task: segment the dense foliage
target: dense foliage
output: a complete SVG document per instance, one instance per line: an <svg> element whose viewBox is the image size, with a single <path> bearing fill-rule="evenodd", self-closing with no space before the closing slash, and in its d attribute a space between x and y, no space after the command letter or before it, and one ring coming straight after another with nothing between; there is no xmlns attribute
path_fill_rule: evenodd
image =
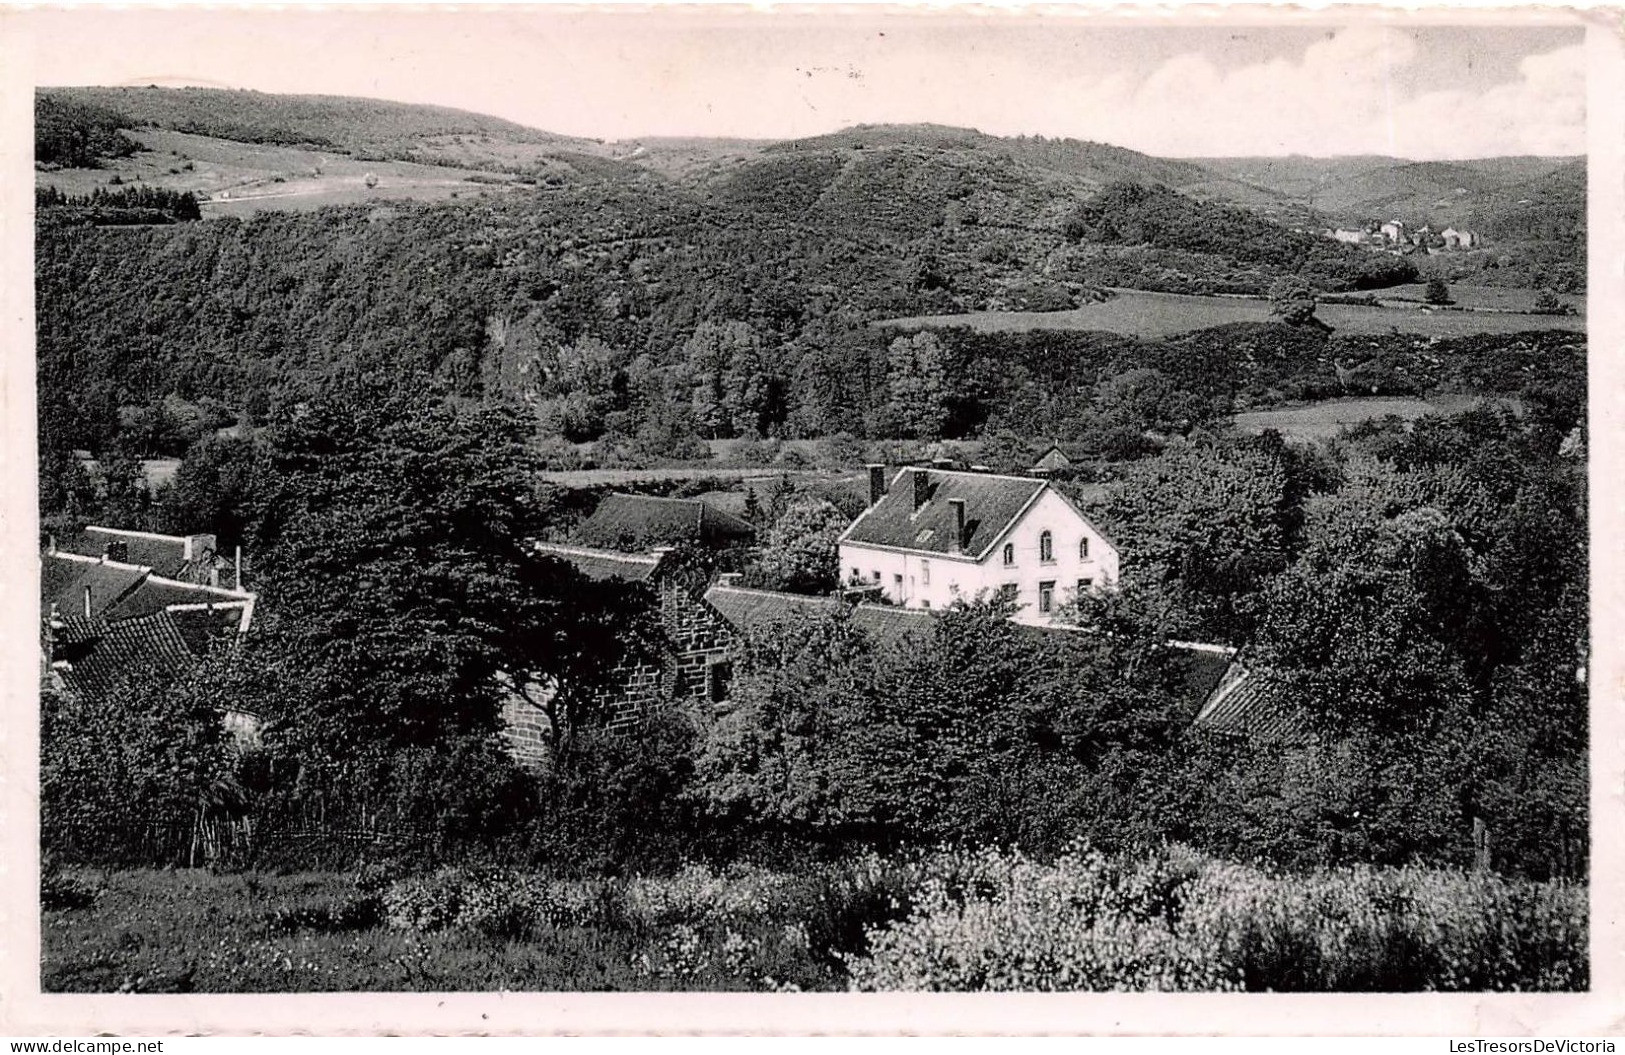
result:
<svg viewBox="0 0 1625 1055"><path fill-rule="evenodd" d="M40 94L34 99L35 163L43 167L98 168L104 160L131 155L141 149L140 144L120 131L133 123L126 115L105 106Z"/></svg>
<svg viewBox="0 0 1625 1055"><path fill-rule="evenodd" d="M899 855L864 854L787 869L692 865L670 874L567 876L466 864L402 878L383 868L354 875L224 876L200 872L49 873L41 984L49 992L159 992L749 990L995 990L1580 991L1588 985L1587 908L1581 889L1419 869L1348 869L1282 877L1175 848L1144 855L1104 855L1079 847L1049 865L1018 854L983 850Z"/></svg>

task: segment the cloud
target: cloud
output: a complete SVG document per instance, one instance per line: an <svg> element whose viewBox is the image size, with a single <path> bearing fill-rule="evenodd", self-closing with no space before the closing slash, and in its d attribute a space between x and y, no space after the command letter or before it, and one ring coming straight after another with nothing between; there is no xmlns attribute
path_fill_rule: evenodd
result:
<svg viewBox="0 0 1625 1055"><path fill-rule="evenodd" d="M1461 158L1510 153L1572 154L1584 152L1584 58L1580 46L1529 56L1520 63L1518 79L1477 92L1458 90L1412 94L1407 73L1428 60L1411 34L1390 28L1366 27L1342 30L1305 48L1297 59L1277 59L1224 71L1202 54L1184 54L1166 61L1132 91L1119 118L1105 123L1105 137L1152 153L1193 156L1378 153L1420 158Z"/></svg>

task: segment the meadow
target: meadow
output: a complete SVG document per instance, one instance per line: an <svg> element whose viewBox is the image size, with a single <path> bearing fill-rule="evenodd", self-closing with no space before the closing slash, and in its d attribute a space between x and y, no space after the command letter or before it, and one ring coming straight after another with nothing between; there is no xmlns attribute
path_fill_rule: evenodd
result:
<svg viewBox="0 0 1625 1055"><path fill-rule="evenodd" d="M1288 439L1315 440L1334 437L1347 427L1392 415L1410 421L1431 414L1456 414L1482 401L1479 397L1442 395L1423 400L1409 397L1387 397L1325 400L1297 406L1240 412L1233 416L1238 431L1255 434L1274 429Z"/></svg>
<svg viewBox="0 0 1625 1055"><path fill-rule="evenodd" d="M885 320L875 325L906 329L964 327L983 332L1019 332L1035 330L1076 330L1113 332L1150 340L1233 323L1260 323L1272 321L1268 300L1236 297L1209 297L1120 289L1108 300L1065 311L1047 312L972 312L963 314L918 316ZM1437 337L1557 329L1584 331L1584 316L1552 316L1503 312L1435 311L1421 308L1321 304L1316 316L1336 331L1359 334L1411 333Z"/></svg>
<svg viewBox="0 0 1625 1055"><path fill-rule="evenodd" d="M788 869L691 864L670 875L575 878L467 865L399 878L399 861L350 873L216 874L204 871L49 871L43 889L42 988L59 992L260 992L432 990L816 990L1055 991L1066 990L1313 991L1582 990L1588 985L1586 889L1580 886L1420 868L1348 868L1280 876L1174 847L1148 854L1106 856L1076 845L1051 862L993 849L940 851L888 858L868 852Z"/></svg>
<svg viewBox="0 0 1625 1055"><path fill-rule="evenodd" d="M437 200L502 189L509 179L475 167L461 168L394 160L363 160L333 151L282 145L243 143L166 130L144 129L132 133L148 150L110 162L104 169L65 169L37 174L37 182L72 195L87 195L116 177L124 185L135 184L207 194L201 207L204 216L246 216L267 208L309 210L331 205L356 204L374 200ZM372 188L365 185L369 175L376 183Z"/></svg>

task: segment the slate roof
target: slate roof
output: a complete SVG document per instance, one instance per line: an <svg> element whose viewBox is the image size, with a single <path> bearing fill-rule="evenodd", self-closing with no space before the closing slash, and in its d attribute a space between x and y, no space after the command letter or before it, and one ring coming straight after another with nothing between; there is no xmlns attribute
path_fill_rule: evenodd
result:
<svg viewBox="0 0 1625 1055"><path fill-rule="evenodd" d="M954 519L949 500L957 498L966 501L966 554L980 559L1048 486L1044 480L1029 478L905 467L893 477L884 496L854 522L840 538L842 543L867 544L941 554L953 552ZM917 513L913 504L914 487L912 474L925 473L928 480L927 499Z"/></svg>
<svg viewBox="0 0 1625 1055"><path fill-rule="evenodd" d="M106 562L56 553L48 553L42 558L41 577L41 617L47 616L54 602L60 615L82 617L85 613L85 590L89 588L91 599L91 617L100 617L114 604L135 590L150 573L148 568L119 563Z"/></svg>
<svg viewBox="0 0 1625 1055"><path fill-rule="evenodd" d="M844 603L834 598L794 594L718 584L708 589L703 598L738 630L746 635L759 633L772 626L797 618L813 618L830 615L842 610ZM860 603L852 608L852 623L880 642L897 643L931 630L931 613L924 610Z"/></svg>
<svg viewBox="0 0 1625 1055"><path fill-rule="evenodd" d="M169 613L160 611L150 615L108 623L95 620L88 624L80 618L77 628L61 630L76 638L75 644L55 648L53 658L67 665L54 667L71 690L83 696L96 697L106 695L122 679L133 674L171 672L191 665L197 659Z"/></svg>
<svg viewBox="0 0 1625 1055"><path fill-rule="evenodd" d="M1303 732L1297 716L1282 695L1279 682L1267 674L1247 669L1238 663L1232 666L1219 687L1197 715L1193 724L1199 731L1269 743L1291 739Z"/></svg>
<svg viewBox="0 0 1625 1055"><path fill-rule="evenodd" d="M754 530L747 521L693 499L675 499L615 493L605 497L591 516L578 525L572 540L584 546L629 550L644 550L660 545L687 542L715 545L726 545L754 538Z"/></svg>
<svg viewBox="0 0 1625 1055"><path fill-rule="evenodd" d="M534 552L563 560L571 564L585 577L598 581L613 579L635 582L649 582L658 570L660 558L654 555L633 554L583 547L540 542L532 542Z"/></svg>
<svg viewBox="0 0 1625 1055"><path fill-rule="evenodd" d="M123 542L126 553L119 562L151 568L157 575L174 579L185 577L193 568L210 566L215 555L212 548L188 562L185 553L185 538L88 525L80 534L55 539L58 550L99 558L105 555L109 542Z"/></svg>
<svg viewBox="0 0 1625 1055"><path fill-rule="evenodd" d="M1184 707L1187 717L1193 721L1211 699L1235 664L1236 649L1219 646L1169 641L1171 663L1179 674L1178 697Z"/></svg>
<svg viewBox="0 0 1625 1055"><path fill-rule="evenodd" d="M128 619L153 614L175 605L225 604L242 605L250 599L247 595L224 589L165 579L149 574L134 590L104 611L105 618L112 620ZM234 608L239 617L242 611Z"/></svg>

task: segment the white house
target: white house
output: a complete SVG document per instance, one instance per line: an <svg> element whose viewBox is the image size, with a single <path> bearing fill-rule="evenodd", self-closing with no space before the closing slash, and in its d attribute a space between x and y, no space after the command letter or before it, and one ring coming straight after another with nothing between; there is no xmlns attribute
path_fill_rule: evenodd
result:
<svg viewBox="0 0 1625 1055"><path fill-rule="evenodd" d="M842 578L848 582L875 585L888 601L910 608L945 608L956 600L1007 594L1020 606L1016 621L1043 625L1080 592L1113 588L1118 578L1119 556L1114 544L1064 495L1044 479L905 467L886 482L883 466L870 466L870 505L842 534L838 547Z"/></svg>

